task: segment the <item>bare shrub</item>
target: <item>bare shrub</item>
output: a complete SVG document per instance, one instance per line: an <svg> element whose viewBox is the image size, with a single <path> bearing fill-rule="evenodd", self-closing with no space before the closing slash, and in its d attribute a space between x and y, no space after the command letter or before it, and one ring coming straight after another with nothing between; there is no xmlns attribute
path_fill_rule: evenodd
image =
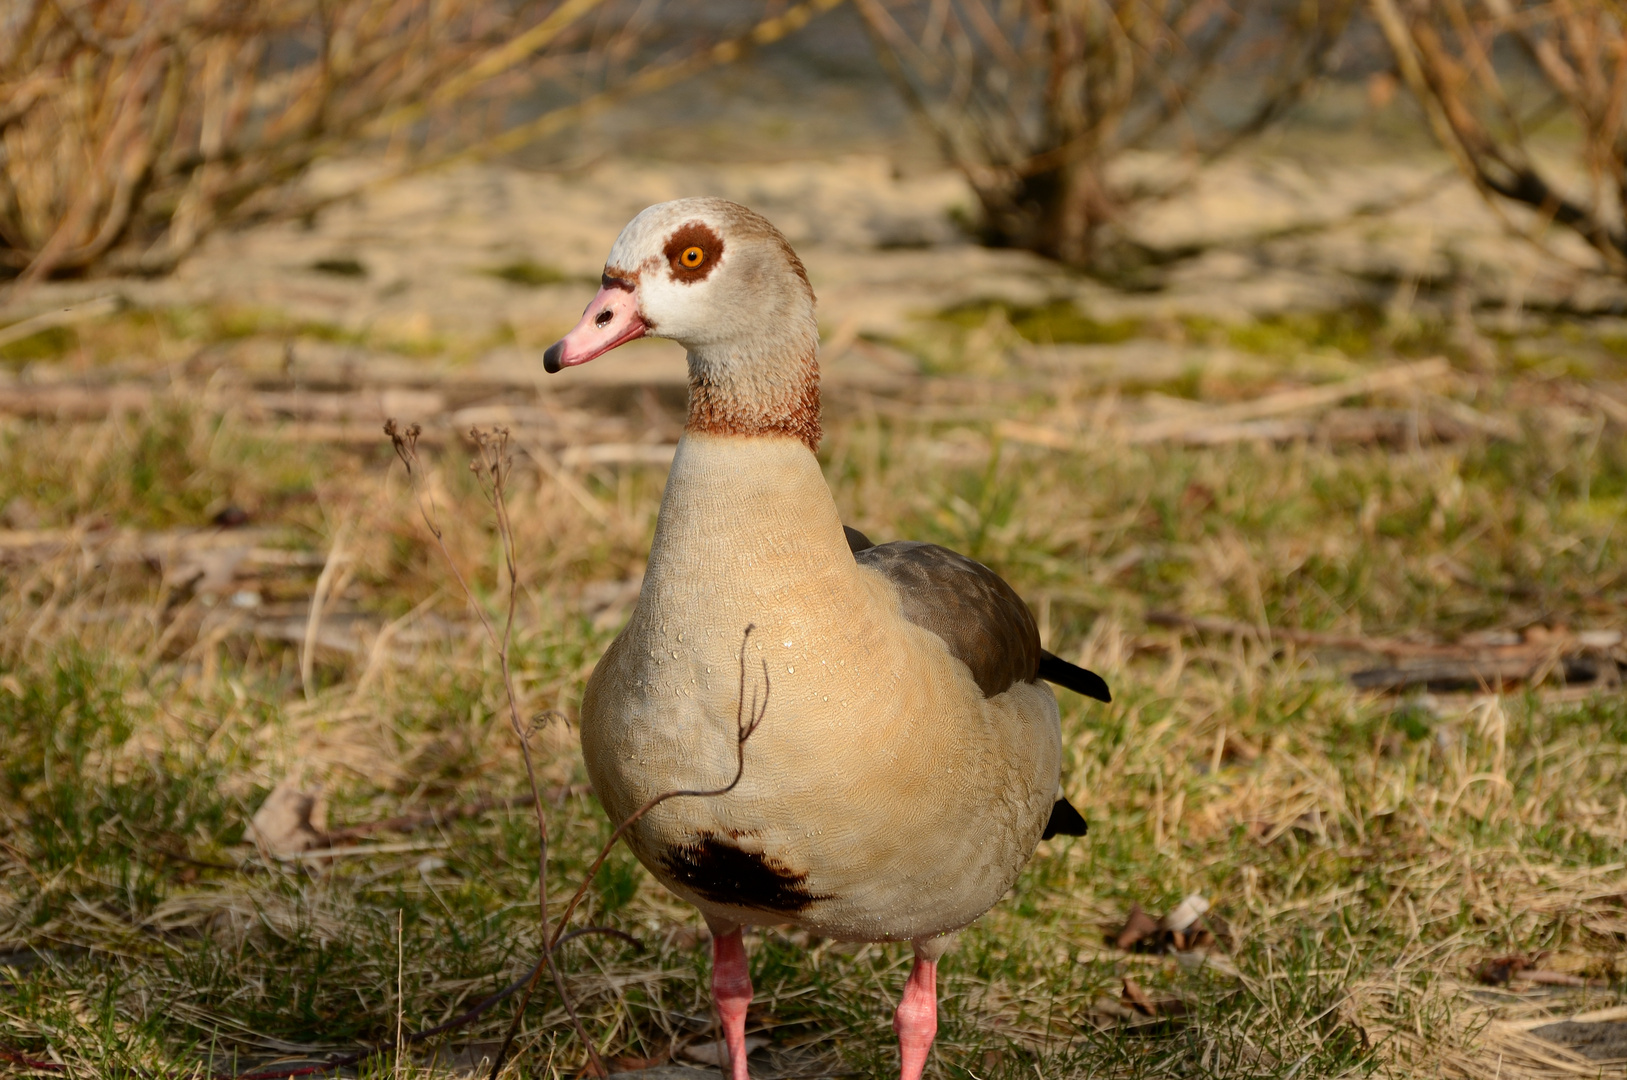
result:
<svg viewBox="0 0 1627 1080"><path fill-rule="evenodd" d="M1396 60L1401 77L1426 114L1433 133L1464 174L1494 206L1511 203L1534 209L1541 218L1583 237L1612 272L1627 275L1627 4L1620 0L1371 0L1372 11ZM1568 125L1583 167L1583 179L1567 182L1533 150L1532 138Z"/></svg>
<svg viewBox="0 0 1627 1080"><path fill-rule="evenodd" d="M856 0L881 57L914 110L928 123L946 158L965 174L981 205L980 229L987 243L1030 249L1073 265L1111 270L1130 253L1110 229L1138 201L1167 197L1185 185L1198 168L1276 121L1323 73L1354 4L1351 0L890 0ZM1112 165L1125 151L1170 143L1188 154L1190 166L1155 183L1133 184L1113 175Z"/></svg>
<svg viewBox="0 0 1627 1080"><path fill-rule="evenodd" d="M369 141L389 147L398 168L439 160L475 145L505 151L559 127L621 93L650 89L741 53L740 42L771 42L836 1L816 0L781 8L736 39L650 43L669 27L658 20L661 4L581 0L19 0L0 12L0 278L36 279L98 272L161 273L170 269L213 229L271 215L301 215L321 204L291 186L319 159Z"/></svg>

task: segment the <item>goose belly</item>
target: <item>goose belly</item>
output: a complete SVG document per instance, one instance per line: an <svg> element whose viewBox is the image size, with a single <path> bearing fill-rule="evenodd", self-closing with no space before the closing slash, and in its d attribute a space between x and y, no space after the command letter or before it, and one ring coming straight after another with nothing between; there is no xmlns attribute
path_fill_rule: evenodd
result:
<svg viewBox="0 0 1627 1080"><path fill-rule="evenodd" d="M739 783L724 795L670 798L643 817L627 836L633 851L661 883L713 916L735 922L800 924L827 936L866 940L915 938L957 929L981 914L1007 892L1040 837L1057 790L1060 738L1055 699L1046 685L1021 683L988 700L937 637L903 620L877 587L860 582L848 591L809 590L798 603L750 589L710 591L705 606L644 601L589 680L582 707L582 745L591 780L612 820L622 821L651 798L668 791L718 789L740 772ZM750 713L755 700L763 720L738 757L737 719Z"/></svg>

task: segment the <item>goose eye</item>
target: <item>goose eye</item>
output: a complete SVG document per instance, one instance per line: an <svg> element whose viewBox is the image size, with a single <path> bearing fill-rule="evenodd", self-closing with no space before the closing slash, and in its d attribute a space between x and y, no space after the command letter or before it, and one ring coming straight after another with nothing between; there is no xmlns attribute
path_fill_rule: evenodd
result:
<svg viewBox="0 0 1627 1080"><path fill-rule="evenodd" d="M680 262L686 268L693 269L699 266L705 259L705 252L698 246L690 246L684 250L680 256Z"/></svg>

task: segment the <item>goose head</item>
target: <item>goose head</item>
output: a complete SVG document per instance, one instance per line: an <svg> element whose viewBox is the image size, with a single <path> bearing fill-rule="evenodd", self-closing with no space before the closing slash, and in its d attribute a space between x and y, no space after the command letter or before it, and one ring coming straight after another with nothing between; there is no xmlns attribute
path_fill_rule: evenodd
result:
<svg viewBox="0 0 1627 1080"><path fill-rule="evenodd" d="M739 204L716 198L689 198L658 204L642 211L623 229L606 260L600 289L575 327L544 353L544 366L551 374L595 359L625 343L646 336L674 340L688 351L690 394L689 428L734 434L791 434L815 445L818 439L817 327L813 293L803 266L784 236L764 218Z"/></svg>

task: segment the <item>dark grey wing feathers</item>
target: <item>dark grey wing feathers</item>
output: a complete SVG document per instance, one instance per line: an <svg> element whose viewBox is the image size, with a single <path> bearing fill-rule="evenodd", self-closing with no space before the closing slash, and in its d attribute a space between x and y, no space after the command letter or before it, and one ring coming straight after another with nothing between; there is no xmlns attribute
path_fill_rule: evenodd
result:
<svg viewBox="0 0 1627 1080"><path fill-rule="evenodd" d="M1006 582L982 564L937 545L906 541L875 545L860 531L844 525L844 532L856 562L884 574L896 587L905 619L942 637L952 655L966 664L986 698L996 696L1017 682L1032 682L1041 678L1105 702L1112 700L1104 679L1040 648L1038 630L1031 612ZM1065 797L1055 801L1042 838L1047 840L1057 835L1086 836L1088 825Z"/></svg>
<svg viewBox="0 0 1627 1080"><path fill-rule="evenodd" d="M874 547L874 543L862 532L844 524L843 529L851 551L856 554L861 551Z"/></svg>
<svg viewBox="0 0 1627 1080"><path fill-rule="evenodd" d="M1041 654L1037 627L1031 612L1006 582L982 564L942 547L921 542L901 541L866 547L855 552L856 561L885 575L896 587L905 619L942 637L951 654L966 664L986 698L996 696L1018 682L1032 682L1036 678Z"/></svg>

